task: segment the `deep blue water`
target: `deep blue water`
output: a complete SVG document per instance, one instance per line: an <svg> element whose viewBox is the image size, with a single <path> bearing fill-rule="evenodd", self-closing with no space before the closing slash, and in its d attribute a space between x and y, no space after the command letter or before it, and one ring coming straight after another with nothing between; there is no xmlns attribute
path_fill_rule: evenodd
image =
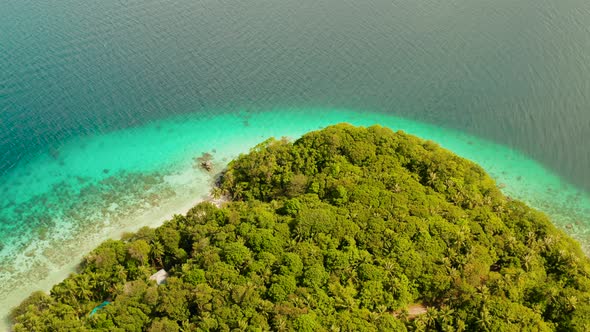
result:
<svg viewBox="0 0 590 332"><path fill-rule="evenodd" d="M208 178L191 172L190 158L215 148L220 165L269 135L296 135L341 120L361 124L382 123L429 138L482 164L498 181L507 183L507 192L547 212L557 224L576 236L585 245L590 244L589 195L590 177L590 3L582 0L452 0L448 1L412 0L189 1L115 0L88 2L69 0L4 0L0 5L0 179L0 282L13 288L15 276L29 275L20 285L28 289L49 272L60 270L70 258L69 254L84 238L89 245L113 233L104 229L130 223L136 211L148 212L161 207L161 215L205 194ZM54 248L56 241L63 244L62 252Z"/></svg>
<svg viewBox="0 0 590 332"><path fill-rule="evenodd" d="M179 113L210 114L219 110L263 109L279 107L332 106L377 111L454 128L519 149L581 187L590 189L590 153L586 144L590 133L590 3L582 0L419 1L394 1L308 0L288 2L264 1L134 1L110 0L91 3L71 0L4 0L0 6L3 16L0 26L0 169L3 173L38 151L58 147L68 138L137 125Z"/></svg>

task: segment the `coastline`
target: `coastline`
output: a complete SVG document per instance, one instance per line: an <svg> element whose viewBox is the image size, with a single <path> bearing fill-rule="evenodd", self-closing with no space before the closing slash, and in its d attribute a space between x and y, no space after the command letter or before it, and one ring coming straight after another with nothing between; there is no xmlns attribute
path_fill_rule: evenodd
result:
<svg viewBox="0 0 590 332"><path fill-rule="evenodd" d="M185 214L191 208L201 202L210 199L209 193L212 187L212 181L209 178L207 182L202 184L199 191L194 190L196 187L187 190L187 196L180 198L172 199L164 203L160 206L149 210L114 227L110 227L102 233L98 234L91 238L83 240L78 239L77 243L77 250L71 250L67 253L70 258L69 263L58 266L43 278L34 284L27 283L2 294L0 301L0 316L2 320L0 323L0 331L9 331L10 324L9 319L10 311L34 291L42 291L49 292L54 285L62 281L77 269L83 257L105 240L110 239L120 239L125 233L134 232L145 226L153 228L158 227L177 214Z"/></svg>
<svg viewBox="0 0 590 332"><path fill-rule="evenodd" d="M53 242L54 248L32 250L34 257L28 257L25 250L17 253L25 259L46 262L42 267L21 265L15 260L10 262L18 271L2 270L0 280L6 281L0 292L0 313L5 324L10 309L36 290L47 291L74 271L82 257L106 239L119 237L125 232L132 232L144 226L157 227L175 214L184 214L195 204L207 199L213 183L213 173L206 173L194 167L194 158L214 148L214 164L218 170L235 157L268 138L286 136L293 140L306 132L340 122L366 126L377 124L434 141L443 147L482 166L503 188L505 194L523 201L548 215L554 224L579 241L586 253L590 252L590 195L565 182L542 165L512 149L456 131L382 114L336 109L291 109L274 112L224 114L205 119L197 116L167 119L144 126L112 133L101 137L83 138L83 142L72 142L63 149L61 160L40 159L38 163L28 166L33 175L15 190L21 196L37 178L33 170L38 169L48 174L60 171L61 178L89 176L105 186L106 195L133 183L138 179L127 175L122 181L116 182L117 171L137 172L142 177L157 173L158 182L150 190L173 190L152 204L150 196L141 192L128 196L138 201L129 205L119 220L111 222L102 218L105 214L94 215L94 210L101 209L110 216L110 212L119 208L118 201L127 196L114 196L95 205L91 194L79 203L87 209L80 214L85 220L70 218L77 226L65 222L52 227L58 231L62 227L69 227L80 234L68 242ZM35 189L40 192L61 184L46 176L43 185ZM37 272L28 279L19 280L31 271ZM35 201L37 196L31 195L29 199L37 205L44 204ZM78 234L65 231L62 238ZM67 198L79 200L78 194L74 193ZM31 237L32 246L38 245L37 238ZM89 165L87 160L92 157L97 165ZM54 213L49 208L44 214Z"/></svg>

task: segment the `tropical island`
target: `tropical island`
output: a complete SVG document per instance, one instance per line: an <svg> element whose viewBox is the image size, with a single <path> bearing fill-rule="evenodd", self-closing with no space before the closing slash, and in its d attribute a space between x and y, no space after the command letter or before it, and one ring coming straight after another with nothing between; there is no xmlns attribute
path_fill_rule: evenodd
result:
<svg viewBox="0 0 590 332"><path fill-rule="evenodd" d="M459 157L429 141L378 126L363 128L342 124L309 133L295 141L269 139L230 163L212 194L229 200L217 206L208 201L198 204L185 215L177 215L156 229L144 228L119 240L107 240L84 258L79 271L53 287L50 293L36 292L12 311L13 331L425 331L590 331L590 262L576 242L554 227L545 215L501 193L497 185L477 164Z"/></svg>

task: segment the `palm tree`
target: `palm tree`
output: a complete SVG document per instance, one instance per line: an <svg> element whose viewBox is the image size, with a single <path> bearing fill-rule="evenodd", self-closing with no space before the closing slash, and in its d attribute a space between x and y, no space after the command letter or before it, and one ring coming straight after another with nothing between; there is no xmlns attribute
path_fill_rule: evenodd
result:
<svg viewBox="0 0 590 332"><path fill-rule="evenodd" d="M438 320L440 325L444 327L445 326L447 326L452 325L454 318L453 316L454 310L446 306L444 306L439 310L437 320Z"/></svg>
<svg viewBox="0 0 590 332"><path fill-rule="evenodd" d="M482 285L477 287L477 295L478 297L481 301L481 310L487 310L487 305L490 300L490 295L488 287L486 285Z"/></svg>
<svg viewBox="0 0 590 332"><path fill-rule="evenodd" d="M65 285L65 281L61 283L54 286L51 291L51 295L59 302L66 302L69 297L68 290L66 286Z"/></svg>
<svg viewBox="0 0 590 332"><path fill-rule="evenodd" d="M492 203L492 199L490 195L489 194L485 194L483 198L483 204L486 205L490 206Z"/></svg>
<svg viewBox="0 0 590 332"><path fill-rule="evenodd" d="M395 269L397 265L396 263L390 260L386 260L383 264L383 268L387 271L387 276L391 276L395 274ZM388 242L390 242L389 240Z"/></svg>
<svg viewBox="0 0 590 332"><path fill-rule="evenodd" d="M397 312L399 313L394 313L398 319L405 323L409 321L409 311L406 309L408 308L402 308L402 309Z"/></svg>
<svg viewBox="0 0 590 332"><path fill-rule="evenodd" d="M438 313L437 309L433 307L429 307L427 310L426 314L424 315L425 319L426 327L428 329L435 329L436 327L436 323L438 315Z"/></svg>
<svg viewBox="0 0 590 332"><path fill-rule="evenodd" d="M341 331L340 327L339 327L335 325L331 325L329 331L335 332L339 332Z"/></svg>
<svg viewBox="0 0 590 332"><path fill-rule="evenodd" d="M67 278L63 283L56 286L56 289L59 285L59 294L55 297L60 301L70 304L78 304L78 300L76 296L77 285L72 278Z"/></svg>
<svg viewBox="0 0 590 332"><path fill-rule="evenodd" d="M285 332L289 330L288 327L287 321L283 316L277 315L274 320L274 324L275 331L280 332Z"/></svg>
<svg viewBox="0 0 590 332"><path fill-rule="evenodd" d="M371 312L368 313L368 319L371 323L376 324L378 322L382 315L380 313L371 311Z"/></svg>
<svg viewBox="0 0 590 332"><path fill-rule="evenodd" d="M183 321L182 321L180 329L181 332L188 332L193 331L192 327L191 326L191 322L190 324L189 320L185 320Z"/></svg>
<svg viewBox="0 0 590 332"><path fill-rule="evenodd" d="M479 316L476 321L477 324L479 328L483 331L489 331L491 326L492 318L487 307L482 307L482 309Z"/></svg>
<svg viewBox="0 0 590 332"><path fill-rule="evenodd" d="M435 183L438 178L437 173L436 171L429 171L428 176L427 184L431 186L434 186Z"/></svg>
<svg viewBox="0 0 590 332"><path fill-rule="evenodd" d="M577 305L578 301L577 297L572 295L573 296L567 296L566 299L566 306L569 312L575 310Z"/></svg>
<svg viewBox="0 0 590 332"><path fill-rule="evenodd" d="M426 331L428 328L426 321L427 320L425 316L423 314L422 316L418 316L417 318L413 320L414 330L417 331Z"/></svg>
<svg viewBox="0 0 590 332"><path fill-rule="evenodd" d="M464 321L460 319L458 319L456 325L456 327L455 332L462 332L466 331L467 327Z"/></svg>
<svg viewBox="0 0 590 332"><path fill-rule="evenodd" d="M90 283L90 277L86 274L79 274L76 278L76 286L75 290L76 296L84 301L88 300L92 297L93 293L91 290Z"/></svg>
<svg viewBox="0 0 590 332"><path fill-rule="evenodd" d="M241 331L246 331L249 325L247 319L239 319L237 323L238 325L238 330Z"/></svg>
<svg viewBox="0 0 590 332"><path fill-rule="evenodd" d="M116 295L121 294L124 292L125 288L125 284L121 283L116 283L111 286L109 290L110 293Z"/></svg>
<svg viewBox="0 0 590 332"><path fill-rule="evenodd" d="M305 300L301 297L298 296L293 298L289 301L293 304L294 307L299 308L305 308Z"/></svg>
<svg viewBox="0 0 590 332"><path fill-rule="evenodd" d="M523 259L524 263L524 270L528 272L530 269L530 265L533 260L534 256L533 255L529 253L530 254L525 255Z"/></svg>
<svg viewBox="0 0 590 332"><path fill-rule="evenodd" d="M113 277L112 279L113 283L122 283L126 281L127 279L127 273L126 269L122 266L121 265L117 265L114 270L112 275Z"/></svg>
<svg viewBox="0 0 590 332"><path fill-rule="evenodd" d="M162 268L163 266L162 258L164 254L164 248L162 244L158 241L155 241L151 243L150 258L152 261L152 265L156 266L158 268Z"/></svg>
<svg viewBox="0 0 590 332"><path fill-rule="evenodd" d="M214 187L211 191L211 196L215 199L220 199L223 195L223 191L222 189L218 187Z"/></svg>

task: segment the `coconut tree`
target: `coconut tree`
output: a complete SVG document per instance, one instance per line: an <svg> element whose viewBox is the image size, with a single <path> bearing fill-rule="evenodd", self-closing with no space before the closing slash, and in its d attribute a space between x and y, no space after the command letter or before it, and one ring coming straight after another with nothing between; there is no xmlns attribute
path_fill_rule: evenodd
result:
<svg viewBox="0 0 590 332"><path fill-rule="evenodd" d="M490 331L491 326L492 322L492 317L487 307L482 307L478 317L476 319L476 323L478 328L482 331Z"/></svg>
<svg viewBox="0 0 590 332"><path fill-rule="evenodd" d="M439 309L438 313L437 320L442 327L452 325L454 318L453 319L454 310L447 306L444 306Z"/></svg>
<svg viewBox="0 0 590 332"><path fill-rule="evenodd" d="M424 315L424 320L427 329L435 329L438 315L438 313L437 309L433 307L429 307Z"/></svg>
<svg viewBox="0 0 590 332"><path fill-rule="evenodd" d="M152 263L152 265L156 266L157 268L161 268L163 267L162 256L163 258L165 252L164 247L159 241L153 241L151 244L150 252L149 256Z"/></svg>

